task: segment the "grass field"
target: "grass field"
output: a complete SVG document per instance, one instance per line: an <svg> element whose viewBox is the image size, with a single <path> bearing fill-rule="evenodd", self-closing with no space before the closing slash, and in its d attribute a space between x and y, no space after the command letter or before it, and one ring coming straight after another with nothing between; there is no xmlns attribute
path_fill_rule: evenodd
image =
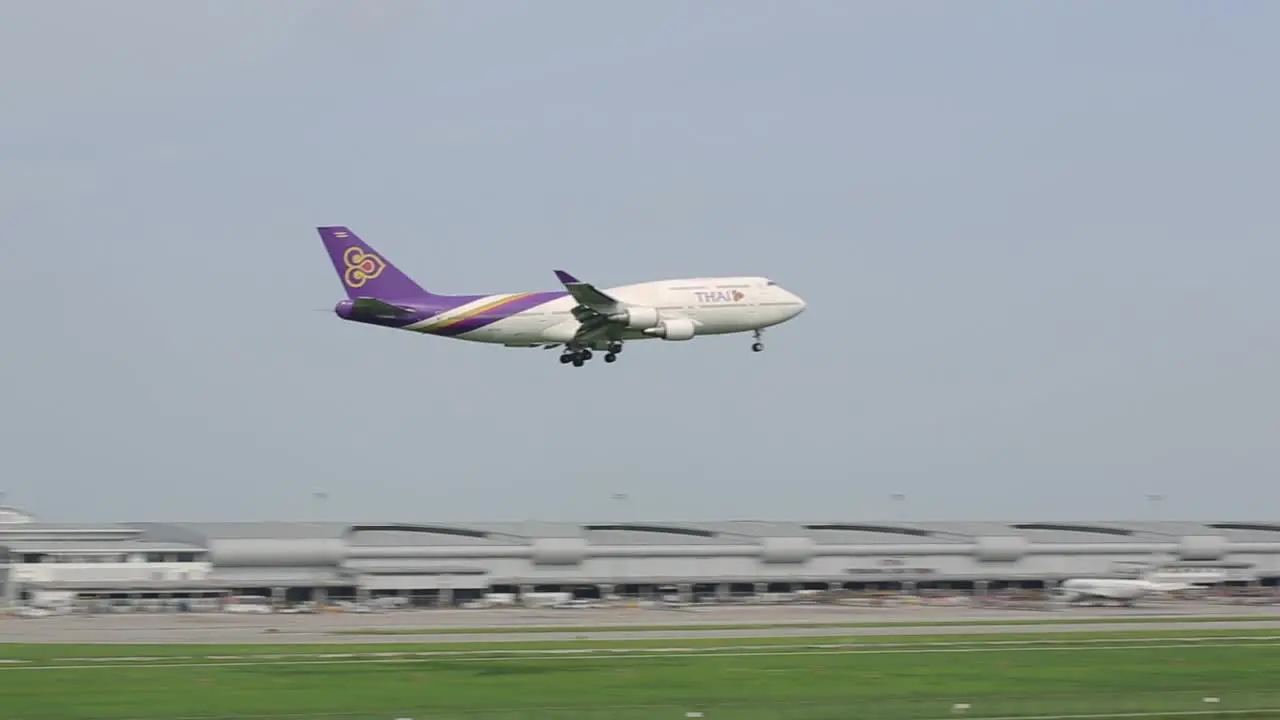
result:
<svg viewBox="0 0 1280 720"><path fill-rule="evenodd" d="M40 720L285 717L343 719L535 718L598 719L684 718L687 712L702 711L706 720L834 720L847 718L897 720L952 717L954 703L968 703L967 716L975 718L1280 709L1280 632L1238 630L1055 634L814 638L627 641L271 646L0 645L0 715L6 720ZM1280 718L1279 711L1242 713L1231 717Z"/></svg>
<svg viewBox="0 0 1280 720"><path fill-rule="evenodd" d="M730 647L782 647L817 648L848 644L878 648L929 646L944 648L971 645L993 648L1007 644L1048 646L1141 643L1194 642L1223 639L1280 642L1280 629L1201 629L1195 630L1085 630L1069 633L944 634L846 635L841 636L656 639L646 638L612 640L585 638L572 640L485 640L421 643L391 642L375 643L210 645L206 644L130 644L0 643L0 668L17 660L39 664L75 662L76 658L91 658L93 662L132 658L159 659L253 658L270 660L282 655L303 655L308 656L419 652L442 653L452 652L518 655L522 653L568 653L572 651L612 651L679 648L688 650Z"/></svg>

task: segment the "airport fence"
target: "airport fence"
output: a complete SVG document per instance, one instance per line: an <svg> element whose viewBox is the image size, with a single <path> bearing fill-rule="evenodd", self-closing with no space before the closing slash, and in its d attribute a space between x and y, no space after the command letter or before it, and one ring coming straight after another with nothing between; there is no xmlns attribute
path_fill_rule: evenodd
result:
<svg viewBox="0 0 1280 720"><path fill-rule="evenodd" d="M916 697L837 700L739 703L729 702L582 707L534 707L466 710L424 707L351 713L267 714L252 712L236 715L215 714L169 718L163 720L653 720L697 718L704 720L960 720L1085 720L1089 718L1231 718L1235 720L1280 719L1280 691L1215 695L1197 692L1099 694L1083 689L1079 694L1014 696L1003 695L948 699ZM13 720L77 720L65 714L5 718Z"/></svg>

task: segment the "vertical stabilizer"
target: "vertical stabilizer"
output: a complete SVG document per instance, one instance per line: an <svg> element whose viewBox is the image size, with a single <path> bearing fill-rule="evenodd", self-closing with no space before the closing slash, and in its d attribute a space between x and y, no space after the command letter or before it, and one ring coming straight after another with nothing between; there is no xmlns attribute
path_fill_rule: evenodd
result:
<svg viewBox="0 0 1280 720"><path fill-rule="evenodd" d="M317 228L334 266L350 298L370 297L386 300L407 300L429 296L426 291L370 247L348 228L343 226L325 226Z"/></svg>

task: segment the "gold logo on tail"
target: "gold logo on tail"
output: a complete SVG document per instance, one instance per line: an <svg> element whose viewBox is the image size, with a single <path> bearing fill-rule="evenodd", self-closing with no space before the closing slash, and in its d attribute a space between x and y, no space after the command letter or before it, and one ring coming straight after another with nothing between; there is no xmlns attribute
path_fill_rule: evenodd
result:
<svg viewBox="0 0 1280 720"><path fill-rule="evenodd" d="M367 281L378 277L385 267L385 262L377 255L365 252L358 247L350 247L344 253L343 257L346 268L343 276L345 284L352 288L358 288L364 285Z"/></svg>

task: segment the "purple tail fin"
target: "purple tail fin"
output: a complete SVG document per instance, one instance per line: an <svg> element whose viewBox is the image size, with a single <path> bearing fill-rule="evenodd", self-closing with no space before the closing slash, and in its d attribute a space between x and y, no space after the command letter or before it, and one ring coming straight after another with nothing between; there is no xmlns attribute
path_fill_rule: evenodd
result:
<svg viewBox="0 0 1280 720"><path fill-rule="evenodd" d="M335 268L350 298L369 297L387 300L404 300L429 296L430 294L372 249L353 232L342 226L326 226L317 228Z"/></svg>

